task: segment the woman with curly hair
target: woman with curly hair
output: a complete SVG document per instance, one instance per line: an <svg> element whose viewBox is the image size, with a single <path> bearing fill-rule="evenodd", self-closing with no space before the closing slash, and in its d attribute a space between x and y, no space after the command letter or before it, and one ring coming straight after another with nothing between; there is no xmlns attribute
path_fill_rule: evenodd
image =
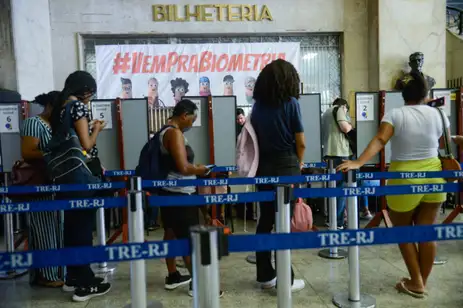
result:
<svg viewBox="0 0 463 308"><path fill-rule="evenodd" d="M300 79L295 67L290 63L279 58L267 65L258 76L254 89L253 96L255 103L252 111L251 122L257 136L259 148L259 164L256 176L293 176L300 175L303 162L305 147L304 131L301 119L300 107L298 103ZM272 264L270 251L256 252L257 282L265 289L276 287L276 271ZM271 233L275 222L275 206L273 202L260 202L260 216L257 227L256 234ZM292 290L297 291L304 288L306 283L301 279L294 280L294 274L291 270ZM274 185L257 185L258 191L275 190Z"/></svg>

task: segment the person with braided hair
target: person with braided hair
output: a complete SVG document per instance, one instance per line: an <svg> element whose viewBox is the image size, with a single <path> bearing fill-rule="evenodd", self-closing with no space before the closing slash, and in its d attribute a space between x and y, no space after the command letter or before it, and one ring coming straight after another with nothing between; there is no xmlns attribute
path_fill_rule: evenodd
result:
<svg viewBox="0 0 463 308"><path fill-rule="evenodd" d="M59 91L53 91L46 94L42 94L36 97L31 103L37 104L43 107L43 111L37 116L26 119L23 124L21 130L21 155L24 161L31 164L38 163L43 161L43 152L52 136L52 131L50 123L50 119L53 109L52 105L60 93ZM45 212L32 212L28 214L29 218L29 249L34 250L47 250L63 248L63 211L47 211ZM57 288L64 285L62 277L63 271L58 267L47 267L49 268L30 269L30 284L52 288ZM38 195L33 201L40 201L51 200L51 196Z"/></svg>
<svg viewBox="0 0 463 308"><path fill-rule="evenodd" d="M295 67L290 63L282 59L278 59L265 66L259 75L256 81L253 94L254 103L251 115L251 123L256 133L259 150L259 163L256 176L296 176L301 174L305 147L304 129L302 124L300 107L298 103L300 79ZM276 271L272 264L270 251L256 252L257 281L263 289L275 288L276 284ZM275 202L260 202L260 216L257 227L256 234L270 233L275 223ZM292 270L292 290L297 291L304 288L306 283L301 279L294 279L294 274ZM262 191L275 190L274 185L258 185L257 190Z"/></svg>

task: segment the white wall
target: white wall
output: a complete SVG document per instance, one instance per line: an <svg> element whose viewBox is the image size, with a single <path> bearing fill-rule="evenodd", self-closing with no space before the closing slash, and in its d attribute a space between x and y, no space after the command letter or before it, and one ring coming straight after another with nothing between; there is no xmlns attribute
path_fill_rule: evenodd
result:
<svg viewBox="0 0 463 308"><path fill-rule="evenodd" d="M55 84L58 88L62 86L67 75L78 68L78 52L76 47L77 33L92 34L167 34L190 33L198 34L205 33L275 33L298 32L342 32L344 28L343 14L344 10L344 1L338 0L293 0L289 1L275 0L256 0L250 3L239 0L230 0L222 2L228 4L248 4L267 5L273 17L273 22L176 22L152 22L152 5L157 4L175 3L180 6L187 4L192 5L196 2L182 0L174 1L132 0L49 0L50 4ZM211 0L204 0L199 4L213 4L218 2Z"/></svg>
<svg viewBox="0 0 463 308"><path fill-rule="evenodd" d="M11 13L14 47L14 51L16 62L16 72L17 90L21 95L23 99L30 100L39 94L54 90L53 63L51 45L51 31L49 13L49 5L48 0L11 0Z"/></svg>

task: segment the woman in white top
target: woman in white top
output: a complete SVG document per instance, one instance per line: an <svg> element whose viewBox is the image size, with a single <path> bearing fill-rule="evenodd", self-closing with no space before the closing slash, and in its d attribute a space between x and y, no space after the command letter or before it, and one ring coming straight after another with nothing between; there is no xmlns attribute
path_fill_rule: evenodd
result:
<svg viewBox="0 0 463 308"><path fill-rule="evenodd" d="M442 171L441 163L438 157L439 140L443 134L444 124L445 129L449 130L449 122L446 116L443 121L438 109L423 104L428 93L428 87L422 75L414 73L405 85L402 94L406 106L394 109L384 115L378 132L365 150L356 161L347 161L339 166L338 170L346 171L354 169L359 169L383 148L391 140L391 163L388 171L415 172ZM439 209L446 198L446 193L430 194L422 194L386 196L390 212L390 217L394 226L430 225L434 223ZM436 252L436 242L431 242L417 244L411 243L398 245L410 275L410 279L404 278L396 286L398 291L417 298L423 298L425 294L426 283L431 272ZM446 183L443 178L424 179L396 179L387 181L387 185L442 184Z"/></svg>

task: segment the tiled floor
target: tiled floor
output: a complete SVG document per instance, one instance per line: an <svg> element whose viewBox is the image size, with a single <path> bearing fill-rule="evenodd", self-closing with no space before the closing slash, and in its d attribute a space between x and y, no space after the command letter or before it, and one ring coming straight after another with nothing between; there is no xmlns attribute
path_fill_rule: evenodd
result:
<svg viewBox="0 0 463 308"><path fill-rule="evenodd" d="M416 299L397 293L394 288L395 283L407 274L397 246L376 246L361 248L361 291L376 298L378 307L437 307L463 307L463 241L458 242L442 242L439 246L439 254L448 258L448 263L434 268L429 285L429 296L425 299ZM27 276L14 281L0 281L0 308L51 308L82 307L91 308L122 307L130 301L129 263L120 263L112 277L113 287L110 293L103 297L93 299L85 303L71 303L70 295L57 290L31 288L27 281ZM347 260L331 261L319 258L315 250L293 251L292 258L296 275L306 281L306 288L293 296L293 308L322 307L334 307L331 302L334 294L347 291L349 274ZM221 301L221 308L242 307L262 308L278 306L275 294L259 290L255 286L255 267L245 261L246 254L232 254L221 261L221 277L222 289L227 292ZM192 300L187 294L187 288L168 292L163 289L164 276L166 272L165 265L159 260L147 262L147 280L148 298L160 300L166 308L175 308L192 307ZM149 239L159 239L162 234L158 230ZM243 230L242 224L238 224L237 230ZM247 228L253 230L254 224Z"/></svg>

